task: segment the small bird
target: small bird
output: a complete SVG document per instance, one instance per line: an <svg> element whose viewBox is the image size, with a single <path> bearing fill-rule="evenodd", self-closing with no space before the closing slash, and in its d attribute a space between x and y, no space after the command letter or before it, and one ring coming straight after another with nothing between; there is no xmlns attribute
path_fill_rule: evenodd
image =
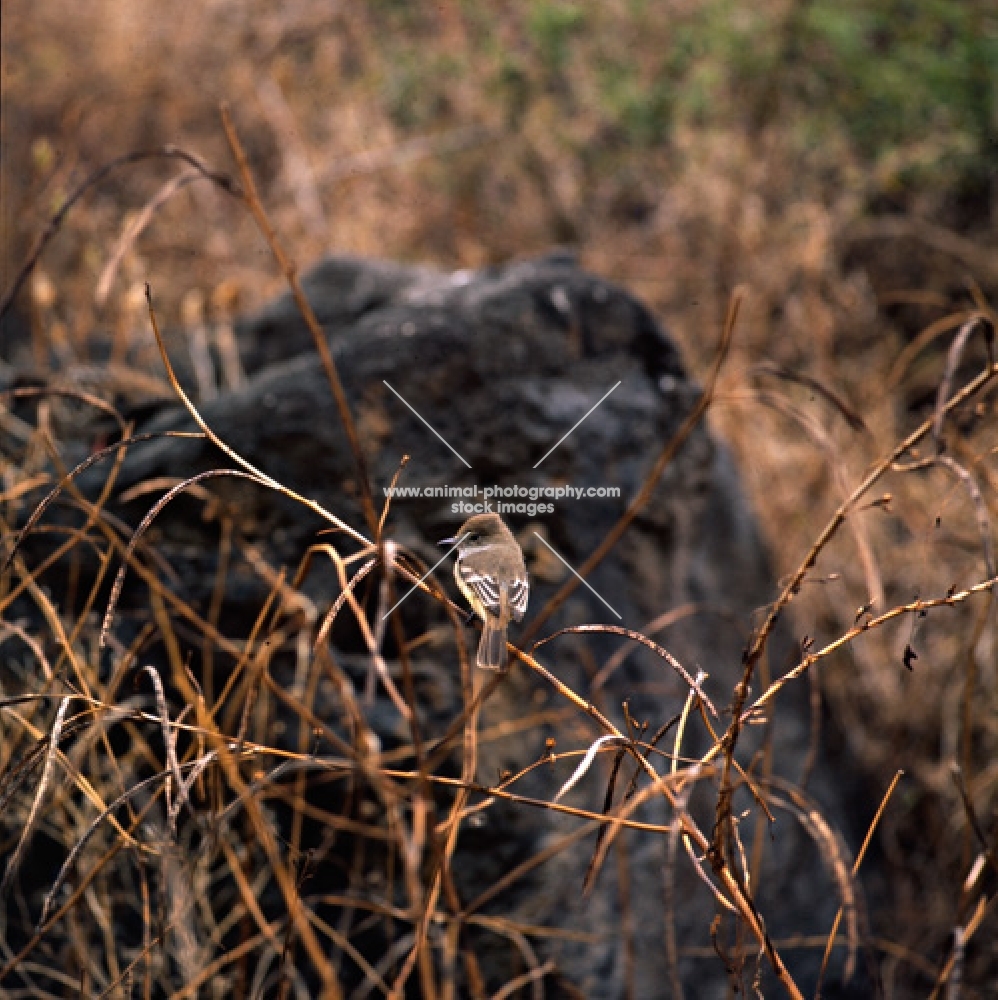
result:
<svg viewBox="0 0 998 1000"><path fill-rule="evenodd" d="M458 587L484 624L477 655L478 667L490 670L503 670L507 663L506 636L509 620L522 621L529 599L529 582L521 549L513 534L497 514L488 513L473 516L464 523L455 537L442 540L441 545L458 544L454 575Z"/></svg>

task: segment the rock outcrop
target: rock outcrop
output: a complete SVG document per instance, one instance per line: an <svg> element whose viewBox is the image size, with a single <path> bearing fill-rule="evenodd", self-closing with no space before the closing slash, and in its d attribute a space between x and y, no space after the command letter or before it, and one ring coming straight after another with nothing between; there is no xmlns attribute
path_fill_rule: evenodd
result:
<svg viewBox="0 0 998 1000"><path fill-rule="evenodd" d="M523 544L533 587L527 618L510 636L514 644L569 572L538 535L574 568L582 563L618 521L699 396L673 344L646 308L622 289L580 270L569 257L557 255L505 267L456 274L348 259L330 259L306 276L305 287L328 336L356 422L378 506L406 454L400 487L522 487L527 493L502 500L524 506L504 515ZM460 904L496 921L466 924L462 945L474 952L489 992L526 970L532 960L555 962L543 995L650 999L675 995L666 946L671 921L687 997L725 997L729 978L710 936L717 904L675 836L629 831L617 839L587 898L582 886L597 838L593 822L533 805L499 800L465 822L451 863ZM730 701L755 610L775 596L764 549L729 454L702 425L694 431L620 541L534 638L568 626L598 623L648 631L687 668L708 673L705 689L721 710ZM202 415L220 437L265 473L365 531L356 469L324 372L292 300L286 296L241 324L238 332L249 384L203 406ZM736 811L752 809L740 828L746 852L763 858L751 889L772 940L827 935L840 900L826 863L833 842L817 843L794 812L778 809L769 824L743 788L735 798ZM565 634L535 653L554 674L627 730L626 714L652 734L681 711L688 688L659 656L617 634ZM486 786L556 751L585 750L601 731L524 666L515 664L484 707L477 781ZM439 738L462 710L459 665L440 604L417 592L399 607L411 658L423 741ZM204 484L237 511L237 527L271 565L294 569L324 523L299 505L245 481L218 479ZM181 498L155 521L156 545L176 574L174 586L194 607L207 607L215 584L218 523L201 518L201 501ZM797 783L810 750L809 714L801 688L790 686L777 699L771 728L751 727L738 756L764 789L768 764L776 777ZM466 515L455 504L484 499L396 496L385 534L432 565L440 556L436 540L453 533ZM153 477L183 478L232 463L207 441L165 438L131 449L115 488L117 495ZM221 622L228 635L248 635L271 585L234 565L226 586ZM362 693L371 666L363 640L345 612L331 635L332 656ZM372 703L360 701L383 754L407 745L408 728L379 683ZM510 788L516 794L550 803L579 758L538 765ZM325 856L310 875L310 887L329 885L397 904L391 880L351 881ZM601 813L613 754L603 755L564 799L570 806ZM832 771L819 753L807 787L834 826L845 808ZM316 557L300 588L323 613L340 590L332 565ZM814 989L822 948L781 951L804 993ZM689 803L709 837L717 782L706 774ZM171 405L140 429L147 431L194 429L184 409ZM315 704L336 732L346 732L337 693L322 683ZM653 798L634 815L645 823L669 824L666 802ZM577 499L541 496L545 488L568 486L616 493ZM369 930L356 943L376 965L388 942ZM695 756L709 745L694 717L681 750ZM784 667L791 645L779 631L769 649L772 670ZM150 504L147 496L114 506L134 523ZM390 627L383 643L389 670L398 677L397 647ZM846 995L836 958L823 995ZM294 664L275 660L272 669L280 684L294 684ZM730 914L718 935L721 951L735 947ZM125 593L117 622L124 629L138 597ZM624 761L614 801L625 792L634 766ZM435 575L457 600L447 561ZM348 808L341 793L328 791L325 808ZM633 647L611 672L604 668L624 644ZM81 484L91 493L103 478L95 468ZM361 598L373 616L378 596L376 585ZM524 940L504 920L538 929ZM759 960L764 991L774 982L764 958ZM373 870L386 859L372 850L365 863ZM335 925L342 908L329 906L326 918ZM669 769L667 757L652 757L661 772ZM675 728L660 746L672 753ZM461 971L459 995L472 995Z"/></svg>

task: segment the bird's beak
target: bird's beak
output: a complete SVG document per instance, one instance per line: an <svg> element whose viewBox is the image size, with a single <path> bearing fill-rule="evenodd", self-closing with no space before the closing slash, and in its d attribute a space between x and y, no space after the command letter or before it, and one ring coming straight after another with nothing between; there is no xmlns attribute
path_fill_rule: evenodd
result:
<svg viewBox="0 0 998 1000"><path fill-rule="evenodd" d="M438 546L450 546L454 544L458 541L457 537L450 537L438 541Z"/></svg>

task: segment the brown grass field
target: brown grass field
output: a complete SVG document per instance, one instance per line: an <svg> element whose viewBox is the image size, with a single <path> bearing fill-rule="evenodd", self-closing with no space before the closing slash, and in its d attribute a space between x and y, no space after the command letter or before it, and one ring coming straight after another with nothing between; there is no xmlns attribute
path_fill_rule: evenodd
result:
<svg viewBox="0 0 998 1000"><path fill-rule="evenodd" d="M144 288L151 286L161 327L228 322L288 287L254 213L193 163L245 184L219 112L226 104L270 226L300 268L332 251L470 269L569 246L586 268L622 284L654 309L697 379L707 380L734 295L742 305L705 419L733 452L768 545L806 669L788 683L804 684L853 787L868 794L858 826L871 832L870 945L886 997L988 997L998 981L998 645L995 538L998 515L998 366L994 340L998 278L998 19L992 4L882 3L766 0L752 7L704 0L407 4L384 0L364 4L42 0L5 6L1 29L0 295L24 275L0 342L0 375L15 371L47 387L127 402L173 395L152 332ZM300 860L269 832L265 795L254 804L254 767L238 760L255 688L240 685L222 723L213 717L188 672L162 589L151 588L145 638L171 649L170 704L157 708L161 727L114 716L114 684L99 668L100 588L60 608L45 585L47 568L17 554L0 580L0 856L7 874L0 937L0 996L234 996L246 989L259 955L274 955L273 996L299 991L290 964L337 997L338 931L308 920ZM150 773L176 782L197 769L198 808L208 813L238 794L246 798L245 843L218 844L210 871L237 883L230 914L187 934L184 895L206 890L171 851L138 841L141 812L129 803L92 829L103 809ZM0 396L0 558L10 557L16 530L61 479L60 422L77 402L46 395L28 423ZM399 952L378 975L389 988L448 996L414 915L441 904L428 887L410 912L392 914ZM37 837L76 865L34 932L47 886L25 896L14 872ZM76 546L94 546L109 581L129 540L93 514L87 531L58 538L68 567ZM272 877L283 895L287 919L272 925L255 907L253 881ZM259 641L296 642L261 608ZM544 973L537 966L500 996L527 996ZM180 760L167 722L182 713L188 728ZM165 967L180 969L176 993L155 986ZM401 822L400 851L419 849L414 831ZM125 941L113 925L127 911L137 930ZM32 604L30 620L10 615L16 600Z"/></svg>

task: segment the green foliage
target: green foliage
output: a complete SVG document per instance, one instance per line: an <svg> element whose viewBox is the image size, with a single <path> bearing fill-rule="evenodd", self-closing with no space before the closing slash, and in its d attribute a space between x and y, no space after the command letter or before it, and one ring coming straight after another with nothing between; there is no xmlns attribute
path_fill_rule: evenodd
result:
<svg viewBox="0 0 998 1000"><path fill-rule="evenodd" d="M539 0L531 7L527 20L527 28L532 41L537 46L545 71L557 76L563 72L567 64L571 39L583 29L586 19L581 7L563 0Z"/></svg>
<svg viewBox="0 0 998 1000"><path fill-rule="evenodd" d="M630 4L627 28L618 26L620 11L601 25L607 37L630 29L637 46L596 62L603 112L630 140L646 146L666 141L676 124L704 127L740 122L753 129L780 121L798 133L802 146L825 144L838 149L844 140L865 161L891 164L890 171L903 183L950 185L993 177L998 159L998 7L990 0L809 0L791 5L746 5L737 0L708 0L650 31L662 44L655 73L641 72L646 5Z"/></svg>
<svg viewBox="0 0 998 1000"><path fill-rule="evenodd" d="M939 140L962 133L972 138L977 152L982 152L995 128L995 89L998 84L998 12L985 13L984 6L975 2L955 3L950 0L884 0L874 5L856 0L817 0L804 8L799 27L798 57L807 64L810 89L846 126L863 153L874 156L896 145L924 139Z"/></svg>
<svg viewBox="0 0 998 1000"><path fill-rule="evenodd" d="M671 128L677 88L674 80L663 70L650 84L641 79L632 65L621 61L612 61L600 70L600 91L604 111L630 141L643 146L653 146L667 139Z"/></svg>
<svg viewBox="0 0 998 1000"><path fill-rule="evenodd" d="M518 128L528 110L533 96L530 77L528 72L519 60L508 55L501 58L499 69L493 76L491 90L499 96L507 125L512 129Z"/></svg>
<svg viewBox="0 0 998 1000"><path fill-rule="evenodd" d="M645 0L601 4L591 0L532 0L516 10L493 11L469 0L464 5L472 45L468 57L491 82L481 96L501 105L505 121L514 129L529 116L533 103L554 93L565 121L589 115L607 139L645 149L668 145L677 126L710 127L743 123L750 130L781 122L795 132L803 149L849 146L862 160L889 165L887 173L904 183L953 185L970 176L987 177L998 157L998 8L989 0L807 0L792 4L745 4L738 0L707 0L681 10L668 10ZM435 52L431 19L391 0L379 0L376 6L394 53L383 84L391 119L408 131L439 125L449 109L448 91L459 69Z"/></svg>
<svg viewBox="0 0 998 1000"><path fill-rule="evenodd" d="M954 183L960 175L984 176L994 172L998 143L998 10L989 0L878 0L812 0L778 12L768 7L748 8L731 0L716 0L700 26L707 34L711 60L720 64L729 112L755 126L779 119L799 122L811 141L837 142L839 134L848 137L858 155L873 162L889 157L914 181Z"/></svg>
<svg viewBox="0 0 998 1000"><path fill-rule="evenodd" d="M455 57L445 54L439 54L429 59L421 58L410 48L398 52L388 67L383 85L383 92L388 112L394 123L405 131L418 131L432 128L445 118L451 107L448 92L454 79L460 76L462 69Z"/></svg>

